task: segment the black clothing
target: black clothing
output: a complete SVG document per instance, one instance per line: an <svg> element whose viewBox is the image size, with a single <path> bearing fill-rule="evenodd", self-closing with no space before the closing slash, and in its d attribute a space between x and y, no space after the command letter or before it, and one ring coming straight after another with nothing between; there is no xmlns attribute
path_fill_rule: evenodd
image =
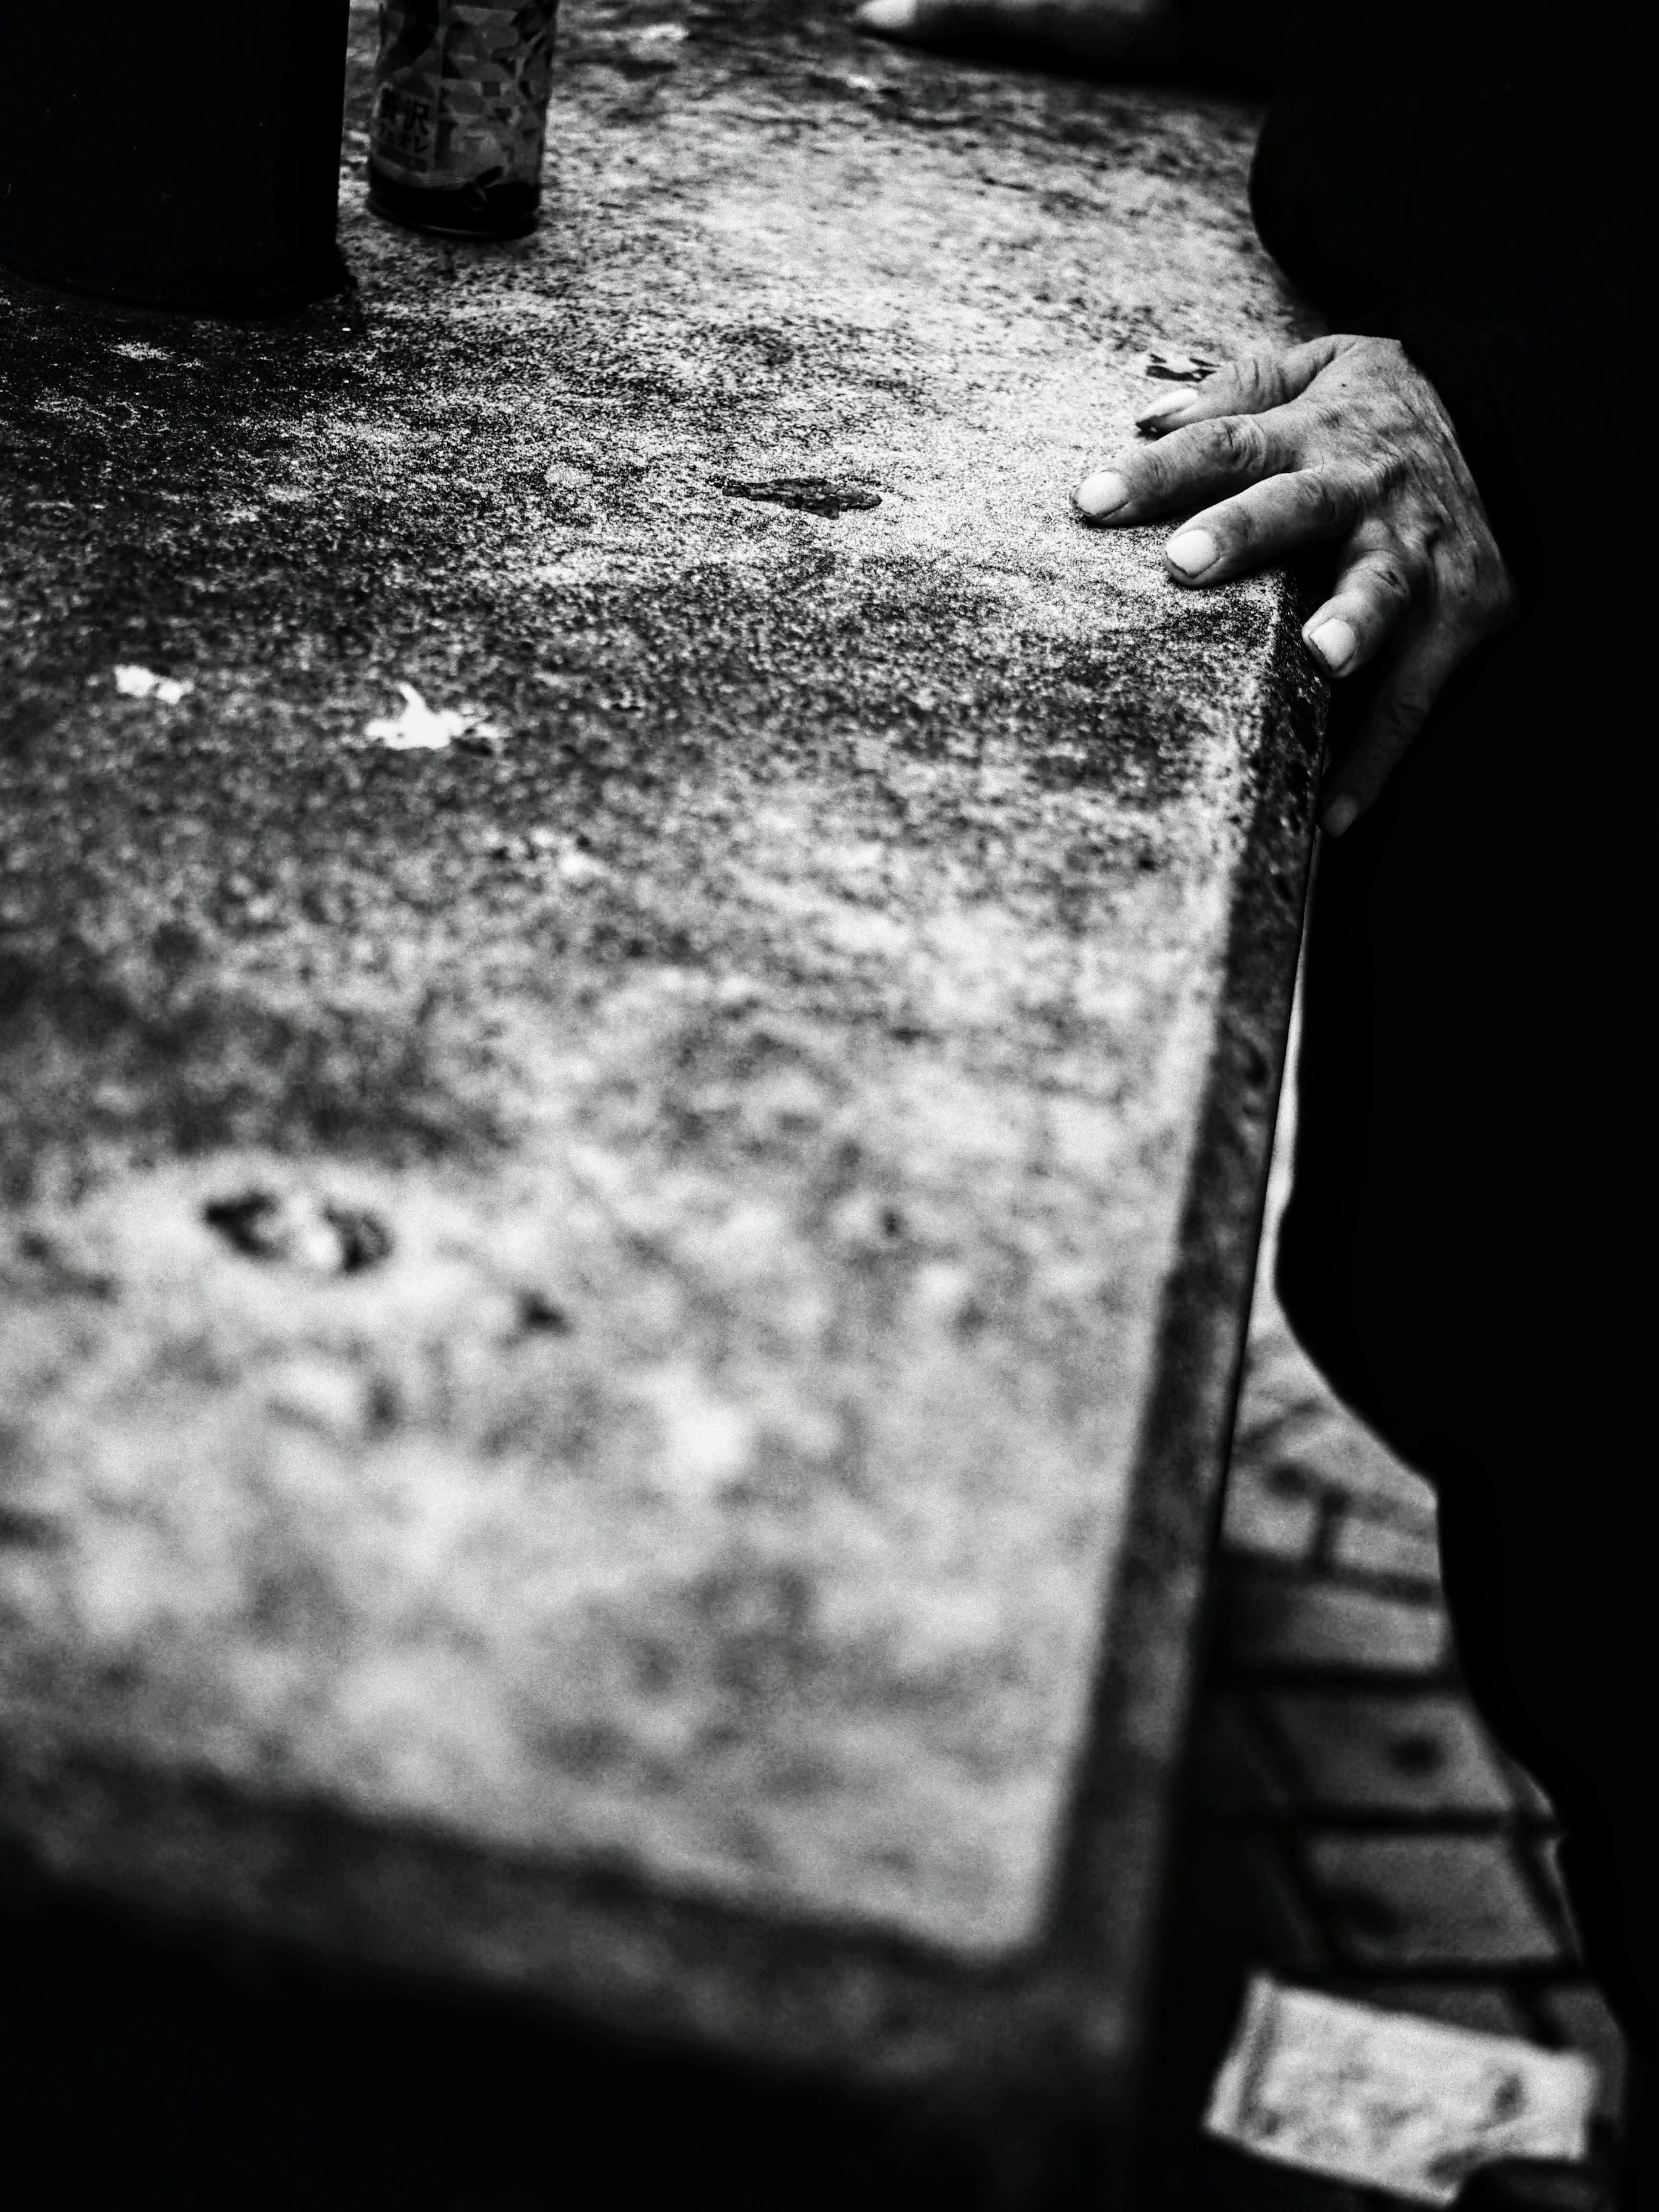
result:
<svg viewBox="0 0 1659 2212"><path fill-rule="evenodd" d="M1626 416L1649 354L1659 210L1646 101L1653 80L1650 9L1589 1L1571 13L1496 9L1478 0L1428 0L1360 9L1349 0L1331 0L1300 11L1287 35L1280 83L1260 141L1251 184L1252 208L1263 243L1336 328L1401 337L1445 401L1512 571L1547 595L1583 586L1585 525L1598 507L1627 514L1632 494L1656 484L1652 442Z"/></svg>
<svg viewBox="0 0 1659 2212"><path fill-rule="evenodd" d="M1469 1685L1497 1734L1553 1796L1568 1832L1563 1866L1589 1959L1637 2047L1653 2051L1659 1960L1643 1801L1655 1639L1646 1504L1654 1471L1656 1208L1650 1059L1656 973L1654 684L1643 659L1655 445L1644 419L1655 225L1649 118L1637 112L1655 79L1637 50L1647 11L1589 4L1540 27L1470 0L1396 9L1310 8L1291 31L1283 82L1259 144L1251 198L1264 243L1337 328L1398 337L1443 396L1520 590L1521 621L1466 663L1371 813L1320 853L1310 913L1294 1190L1282 1229L1278 1287L1294 1328L1341 1395L1437 1487L1448 1602ZM1333 745L1358 696L1336 687Z"/></svg>
<svg viewBox="0 0 1659 2212"><path fill-rule="evenodd" d="M1437 1487L1448 1599L1470 1686L1498 1735L1534 1772L1601 1862L1628 1865L1630 1893L1594 1962L1632 2034L1652 2040L1655 1967L1646 1781L1647 1708L1633 1694L1653 1669L1651 1516L1654 1222L1646 1036L1653 974L1650 832L1630 805L1563 805L1561 759L1623 705L1607 685L1585 692L1518 628L1467 663L1372 813L1320 855L1304 970L1295 1188L1280 1231L1279 1291L1294 1328L1336 1389Z"/></svg>

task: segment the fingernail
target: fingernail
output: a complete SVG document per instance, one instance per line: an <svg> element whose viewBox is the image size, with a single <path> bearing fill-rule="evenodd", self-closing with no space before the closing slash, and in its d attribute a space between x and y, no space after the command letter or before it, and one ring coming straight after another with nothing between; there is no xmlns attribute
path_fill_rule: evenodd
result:
<svg viewBox="0 0 1659 2212"><path fill-rule="evenodd" d="M864 0L864 4L856 9L854 20L863 27L879 33L902 35L914 27L918 13L918 0Z"/></svg>
<svg viewBox="0 0 1659 2212"><path fill-rule="evenodd" d="M1325 811L1321 821L1321 827L1326 836L1334 838L1342 836L1356 819L1359 811L1358 802L1351 797L1344 795L1335 799Z"/></svg>
<svg viewBox="0 0 1659 2212"><path fill-rule="evenodd" d="M1189 403L1188 395L1182 394L1154 403L1141 411L1135 418L1137 428L1160 424L1183 410Z"/></svg>
<svg viewBox="0 0 1659 2212"><path fill-rule="evenodd" d="M1357 638L1350 624L1340 617L1333 617L1322 623L1307 637L1307 641L1333 673L1340 673L1352 659L1357 649Z"/></svg>
<svg viewBox="0 0 1659 2212"><path fill-rule="evenodd" d="M1102 471L1088 477L1078 486L1074 496L1077 506L1085 515L1093 519L1103 518L1128 502L1129 490L1125 478L1116 471Z"/></svg>
<svg viewBox="0 0 1659 2212"><path fill-rule="evenodd" d="M1182 532L1166 544L1164 550L1167 560L1188 577L1196 577L1212 567L1218 556L1218 547L1208 531L1195 529Z"/></svg>

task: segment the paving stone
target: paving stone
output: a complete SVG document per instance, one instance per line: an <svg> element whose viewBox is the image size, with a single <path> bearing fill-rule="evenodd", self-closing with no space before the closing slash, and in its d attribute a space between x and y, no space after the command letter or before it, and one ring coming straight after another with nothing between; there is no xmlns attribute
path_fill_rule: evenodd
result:
<svg viewBox="0 0 1659 2212"><path fill-rule="evenodd" d="M1246 1570L1231 1574L1224 1592L1221 1648L1229 1663L1244 1668L1304 1670L1340 1669L1420 1676L1435 1674L1448 1663L1450 1646L1446 1618L1440 1606L1403 1599L1332 1582L1307 1581Z"/></svg>
<svg viewBox="0 0 1659 2212"><path fill-rule="evenodd" d="M1328 1412L1338 1404L1322 1375L1297 1341L1272 1288L1274 1240L1271 1228L1263 1234L1237 1419L1241 1435L1263 1434L1288 1419L1298 1419L1313 1412ZM1294 1086L1287 1081L1282 1098L1290 1101Z"/></svg>
<svg viewBox="0 0 1659 2212"><path fill-rule="evenodd" d="M1280 1310L1258 1297L1257 1318L1250 1339L1237 1425L1237 1446L1252 1455L1303 1471L1328 1492L1407 1525L1432 1528L1434 1517L1433 1492L1422 1477L1406 1467L1338 1400L1291 1335Z"/></svg>
<svg viewBox="0 0 1659 2212"><path fill-rule="evenodd" d="M1177 1911L1182 1927L1184 1955L1212 1965L1218 1978L1240 1964L1289 1975L1318 1975L1330 1969L1331 1954L1290 1862L1274 1838L1259 1832L1234 1832L1200 1826L1189 1839L1178 1876Z"/></svg>
<svg viewBox="0 0 1659 2212"><path fill-rule="evenodd" d="M1190 1784L1194 1802L1205 1814L1226 1816L1271 1814L1287 1808L1290 1800L1269 1747L1264 1741L1259 1725L1238 1696L1225 1692L1212 1696L1202 1707L1196 1721Z"/></svg>
<svg viewBox="0 0 1659 2212"><path fill-rule="evenodd" d="M1299 1435L1286 1438L1286 1462L1305 1468L1327 1491L1368 1510L1396 1517L1403 1523L1431 1529L1435 1522L1434 1495L1427 1482L1399 1462L1375 1436L1353 1418L1340 1409L1324 1420L1304 1428Z"/></svg>
<svg viewBox="0 0 1659 2212"><path fill-rule="evenodd" d="M1586 2053L1595 2063L1598 2072L1598 2114L1616 2119L1623 2105L1626 2046L1621 2032L1601 1992L1589 1983L1568 1983L1541 1992L1536 2002L1544 2022L1564 2045Z"/></svg>
<svg viewBox="0 0 1659 2212"><path fill-rule="evenodd" d="M1481 1728L1466 1701L1452 1693L1288 1691L1263 1697L1261 1709L1272 1737L1283 1749L1304 1802L1316 1809L1389 1814L1502 1815L1511 1810L1510 1794Z"/></svg>
<svg viewBox="0 0 1659 2212"><path fill-rule="evenodd" d="M1230 1467L1222 1531L1222 1545L1230 1551L1299 1564L1311 1557L1322 1516L1322 1500L1299 1472L1237 1452Z"/></svg>
<svg viewBox="0 0 1659 2212"><path fill-rule="evenodd" d="M1348 1509L1337 1515L1330 1540L1330 1564L1350 1572L1437 1588L1440 1581L1439 1548L1434 1528L1384 1518ZM1287 1486L1294 1480L1295 1470L1279 1470L1280 1480Z"/></svg>
<svg viewBox="0 0 1659 2212"><path fill-rule="evenodd" d="M1419 1835L1312 1835L1302 1840L1302 1856L1329 1938L1354 1966L1415 1968L1428 1966L1523 1967L1552 1964L1562 1956L1561 1942L1548 1924L1504 1838L1426 1833Z"/></svg>

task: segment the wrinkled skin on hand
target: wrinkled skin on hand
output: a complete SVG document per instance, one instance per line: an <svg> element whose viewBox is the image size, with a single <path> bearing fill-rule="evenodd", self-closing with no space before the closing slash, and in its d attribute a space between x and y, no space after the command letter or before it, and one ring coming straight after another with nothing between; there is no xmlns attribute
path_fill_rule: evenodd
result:
<svg viewBox="0 0 1659 2212"><path fill-rule="evenodd" d="M1337 720L1346 732L1321 792L1321 822L1328 835L1340 835L1373 803L1455 669L1483 640L1514 618L1516 593L1448 416L1433 387L1394 339L1338 335L1245 359L1150 407L1138 422L1146 443L1120 454L1078 485L1074 501L1085 520L1116 527L1181 514L1187 518L1164 550L1171 580L1203 588L1327 546L1335 553L1334 587L1303 628L1304 640L1328 674L1358 694Z"/></svg>
<svg viewBox="0 0 1659 2212"><path fill-rule="evenodd" d="M1515 590L1448 416L1434 389L1395 340L1336 335L1237 363L1148 410L1138 425L1150 444L1119 456L1078 487L1077 507L1088 521L1119 526L1186 513L1188 524L1165 547L1170 574L1177 583L1203 587L1328 546L1335 554L1335 587L1303 629L1309 648L1345 689L1332 723L1342 734L1321 797L1322 827L1337 836L1370 806L1457 665L1515 614ZM854 19L861 29L910 44L1010 59L1046 59L1109 73L1161 66L1181 52L1179 10L1171 0L865 0Z"/></svg>

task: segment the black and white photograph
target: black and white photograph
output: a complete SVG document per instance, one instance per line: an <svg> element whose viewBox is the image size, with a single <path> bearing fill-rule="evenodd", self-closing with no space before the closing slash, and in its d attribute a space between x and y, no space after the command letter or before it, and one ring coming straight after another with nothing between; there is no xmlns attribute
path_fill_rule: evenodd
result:
<svg viewBox="0 0 1659 2212"><path fill-rule="evenodd" d="M1657 2205L1655 1553L1659 727L1646 683L1659 66L1639 0L0 0L0 2122L17 2212L1643 2212Z"/></svg>

